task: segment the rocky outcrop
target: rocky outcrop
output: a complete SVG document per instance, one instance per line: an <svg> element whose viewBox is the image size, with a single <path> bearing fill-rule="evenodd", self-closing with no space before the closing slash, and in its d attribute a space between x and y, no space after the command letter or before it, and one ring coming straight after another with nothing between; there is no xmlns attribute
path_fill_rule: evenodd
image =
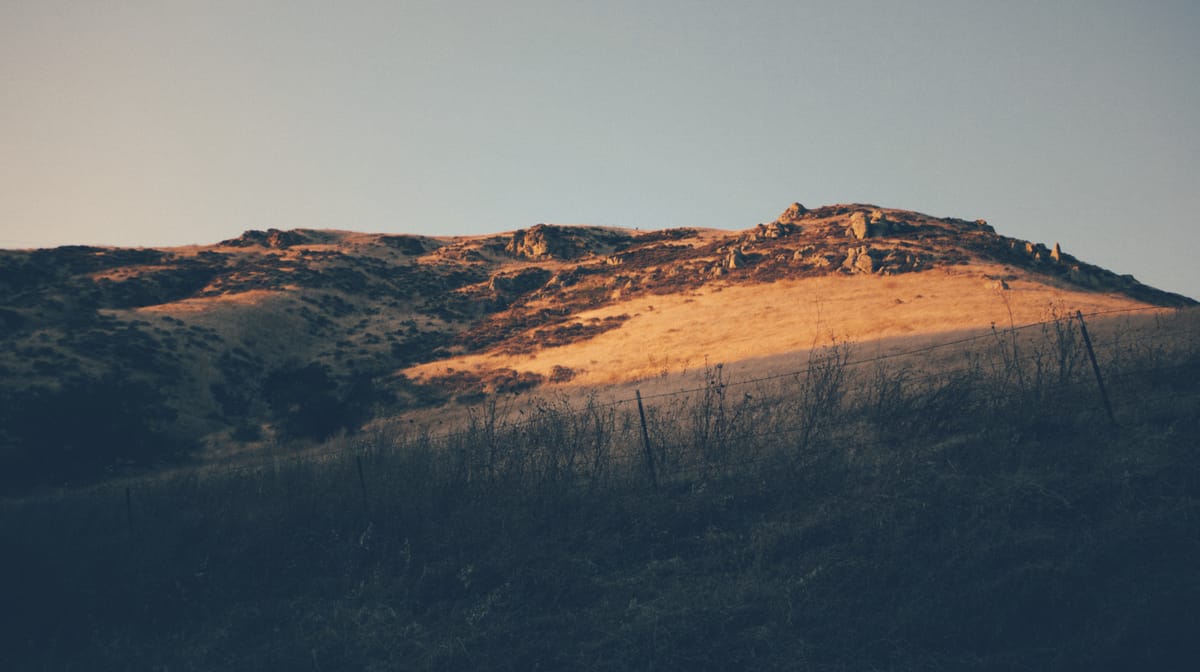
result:
<svg viewBox="0 0 1200 672"><path fill-rule="evenodd" d="M296 230L284 231L272 228L266 231L256 230L249 230L237 238L224 241L220 244L233 247L250 247L257 246L278 249L285 249L297 245L309 243L308 237Z"/></svg>
<svg viewBox="0 0 1200 672"><path fill-rule="evenodd" d="M870 237L870 229L866 217L866 213L859 211L852 213L846 231L847 237L851 237L861 240Z"/></svg>
<svg viewBox="0 0 1200 672"><path fill-rule="evenodd" d="M628 237L608 230L592 227L574 227L539 224L532 227L514 232L504 249L510 255L532 259L553 259L570 260L585 257L591 254L605 254L628 242Z"/></svg>
<svg viewBox="0 0 1200 672"><path fill-rule="evenodd" d="M800 220L804 215L808 213L808 208L797 202L791 205L776 219L775 223L780 224L792 224Z"/></svg>
<svg viewBox="0 0 1200 672"><path fill-rule="evenodd" d="M862 273L869 274L876 271L876 264L875 260L871 255L871 250L865 246L850 248L845 259L842 263L842 269L852 273Z"/></svg>
<svg viewBox="0 0 1200 672"><path fill-rule="evenodd" d="M875 248L864 246L850 247L838 267L841 271L851 273L888 275L926 270L929 266L930 260L919 255L897 249ZM804 256L804 263L818 267L833 265L836 261L836 257L823 264L824 258L819 255Z"/></svg>
<svg viewBox="0 0 1200 672"><path fill-rule="evenodd" d="M839 257L826 253L818 253L817 249L813 246L808 246L795 250L792 255L791 262L816 269L826 269L834 265Z"/></svg>
<svg viewBox="0 0 1200 672"><path fill-rule="evenodd" d="M760 224L749 234L748 238L753 241L759 242L777 239L789 236L797 233L801 230L798 225L787 222L776 221L768 224Z"/></svg>
<svg viewBox="0 0 1200 672"><path fill-rule="evenodd" d="M885 213L879 209L874 209L870 211L856 211L851 213L848 225L845 231L846 236L861 240L867 238L882 237L900 234L908 228L902 223L888 219Z"/></svg>
<svg viewBox="0 0 1200 672"><path fill-rule="evenodd" d="M505 248L506 252L515 256L537 259L555 256L556 251L560 256L568 246L563 245L563 236L554 229L540 224L525 230L519 230L513 233Z"/></svg>
<svg viewBox="0 0 1200 672"><path fill-rule="evenodd" d="M725 268L732 270L745 267L747 260L745 255L740 248L736 248L729 249L725 262Z"/></svg>

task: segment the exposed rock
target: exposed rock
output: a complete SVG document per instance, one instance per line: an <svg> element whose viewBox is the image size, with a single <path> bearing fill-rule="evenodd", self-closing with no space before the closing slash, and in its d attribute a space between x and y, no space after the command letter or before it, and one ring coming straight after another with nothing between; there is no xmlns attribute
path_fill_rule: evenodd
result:
<svg viewBox="0 0 1200 672"><path fill-rule="evenodd" d="M1059 243L1056 241L1050 255L1051 259L1056 262L1061 262L1062 252Z"/></svg>
<svg viewBox="0 0 1200 672"><path fill-rule="evenodd" d="M864 212L858 211L851 214L849 225L846 230L847 235L859 240L867 238L870 232L866 216Z"/></svg>
<svg viewBox="0 0 1200 672"><path fill-rule="evenodd" d="M871 273L875 271L874 259L866 252L864 247L864 249L858 256L854 263L855 270L864 273Z"/></svg>
<svg viewBox="0 0 1200 672"><path fill-rule="evenodd" d="M889 220L881 210L877 209L871 212L870 221L870 236L877 237L894 235L904 231L906 227L902 222Z"/></svg>
<svg viewBox="0 0 1200 672"><path fill-rule="evenodd" d="M845 232L847 236L861 240L866 238L890 236L905 231L908 227L903 223L889 220L881 209L874 209L869 212L859 211L852 212Z"/></svg>
<svg viewBox="0 0 1200 672"><path fill-rule="evenodd" d="M759 224L751 235L751 240L759 241L782 238L793 234L799 232L800 228L796 225L791 223L777 221L767 224Z"/></svg>
<svg viewBox="0 0 1200 672"><path fill-rule="evenodd" d="M999 291L1006 291L1011 288L1003 278L988 281L985 286L989 289Z"/></svg>
<svg viewBox="0 0 1200 672"><path fill-rule="evenodd" d="M1043 261L1054 257L1053 253L1042 244L1025 241L1010 240L1009 245L1011 249L1020 252L1023 250L1024 254L1030 256L1036 261ZM1061 257L1061 249L1059 253Z"/></svg>
<svg viewBox="0 0 1200 672"><path fill-rule="evenodd" d="M725 267L731 270L742 268L746 265L746 258L741 249L734 247L728 253L725 262Z"/></svg>
<svg viewBox="0 0 1200 672"><path fill-rule="evenodd" d="M235 239L223 241L223 245L235 247L245 247L258 246L279 249L285 249L292 246L309 242L306 236L296 231L283 231L272 228L266 231L256 230L248 230L239 237Z"/></svg>
<svg viewBox="0 0 1200 672"><path fill-rule="evenodd" d="M512 237L506 246L505 251L513 255L536 259L552 256L552 249L558 247L558 237L555 232L540 224L526 230L519 230L513 233Z"/></svg>
<svg viewBox="0 0 1200 672"><path fill-rule="evenodd" d="M793 223L801 219L809 211L801 204L797 202L791 205L777 218L776 223L780 223L784 224Z"/></svg>
<svg viewBox="0 0 1200 672"><path fill-rule="evenodd" d="M530 228L514 232L504 250L511 255L533 259L555 258L560 259L576 259L597 251L598 247L609 244L612 240L599 240L617 237L602 230L538 224Z"/></svg>
<svg viewBox="0 0 1200 672"><path fill-rule="evenodd" d="M835 255L817 253L817 248L811 245L795 250L791 258L792 263L796 263L815 268L828 268L834 265L837 261L838 257Z"/></svg>
<svg viewBox="0 0 1200 672"><path fill-rule="evenodd" d="M842 263L842 268L853 273L873 273L876 269L876 265L874 260L868 247L862 246L863 247L850 248L845 259Z"/></svg>

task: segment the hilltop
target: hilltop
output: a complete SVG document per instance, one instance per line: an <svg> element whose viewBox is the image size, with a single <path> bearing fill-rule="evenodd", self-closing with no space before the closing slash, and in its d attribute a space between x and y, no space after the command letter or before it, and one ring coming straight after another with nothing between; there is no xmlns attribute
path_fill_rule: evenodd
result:
<svg viewBox="0 0 1200 672"><path fill-rule="evenodd" d="M0 398L8 414L1 452L10 474L24 471L67 480L119 463L151 464L167 454L257 445L269 439L321 439L374 418L548 386L595 386L695 371L707 361L733 362L796 352L838 340L863 341L1036 321L1051 311L1187 306L1195 302L1079 260L1060 247L1005 237L986 223L853 203L807 209L795 203L773 221L738 231L683 228L650 231L545 224L488 236L436 237L317 230L255 231L207 247L127 249L73 246L41 250L0 252Z"/></svg>

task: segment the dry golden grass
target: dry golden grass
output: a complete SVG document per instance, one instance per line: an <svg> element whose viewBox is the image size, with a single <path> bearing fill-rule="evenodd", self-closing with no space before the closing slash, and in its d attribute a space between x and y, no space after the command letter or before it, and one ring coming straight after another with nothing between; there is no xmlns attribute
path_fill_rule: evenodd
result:
<svg viewBox="0 0 1200 672"><path fill-rule="evenodd" d="M1047 285L1043 278L1019 277L1008 281L1009 290L997 290L989 276L1012 275L1011 269L978 263L969 269L942 269L892 276L837 275L747 286L713 286L689 293L641 297L579 314L581 320L625 314L633 316L619 328L584 341L522 355L483 353L461 356L415 366L403 372L410 377L424 379L442 374L448 369L475 371L510 368L549 376L555 366L569 367L578 373L570 385L609 385L698 371L708 362L734 363L805 351L837 341L865 342L902 337L927 338L965 330L1026 324L1046 319L1050 310L1094 312L1148 306L1129 297Z"/></svg>
<svg viewBox="0 0 1200 672"><path fill-rule="evenodd" d="M270 299L282 296L283 292L272 290L251 290L243 292L229 293L207 297L189 298L169 303L147 306L138 308L136 312L172 314L200 313L213 310L219 307L240 306L259 306Z"/></svg>

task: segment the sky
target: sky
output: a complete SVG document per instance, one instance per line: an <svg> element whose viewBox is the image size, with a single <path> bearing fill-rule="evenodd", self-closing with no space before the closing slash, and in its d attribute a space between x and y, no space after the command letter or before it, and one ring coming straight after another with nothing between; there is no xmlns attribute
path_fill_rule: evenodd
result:
<svg viewBox="0 0 1200 672"><path fill-rule="evenodd" d="M323 228L432 235L469 235L513 230L544 222L654 229L687 226L741 229L772 220L794 200L809 206L861 202L971 220L985 217L1001 234L1041 242L1160 288L1200 298L1200 3L1190 0L818 2L654 1L424 2L0 0L0 248L80 244L155 246L213 243L251 229Z"/></svg>

